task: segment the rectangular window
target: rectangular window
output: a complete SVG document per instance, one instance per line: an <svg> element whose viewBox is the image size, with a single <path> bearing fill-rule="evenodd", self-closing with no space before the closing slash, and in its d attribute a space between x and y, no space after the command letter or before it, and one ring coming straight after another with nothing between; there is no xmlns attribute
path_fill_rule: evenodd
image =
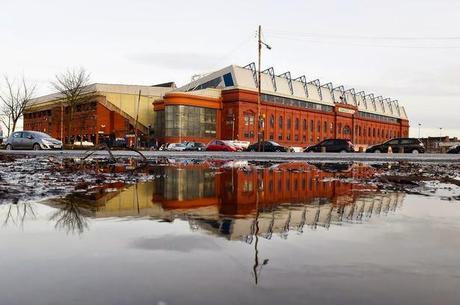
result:
<svg viewBox="0 0 460 305"><path fill-rule="evenodd" d="M224 83L226 87L233 86L234 86L233 78L232 77L231 73L226 73L228 74L223 75Z"/></svg>

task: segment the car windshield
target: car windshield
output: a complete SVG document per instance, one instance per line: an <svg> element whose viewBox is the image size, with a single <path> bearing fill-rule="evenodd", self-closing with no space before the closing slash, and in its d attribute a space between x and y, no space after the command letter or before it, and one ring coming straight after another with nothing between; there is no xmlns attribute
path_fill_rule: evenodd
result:
<svg viewBox="0 0 460 305"><path fill-rule="evenodd" d="M281 145L276 142L272 141L267 141L267 143L269 143L273 145L274 146L279 146Z"/></svg>

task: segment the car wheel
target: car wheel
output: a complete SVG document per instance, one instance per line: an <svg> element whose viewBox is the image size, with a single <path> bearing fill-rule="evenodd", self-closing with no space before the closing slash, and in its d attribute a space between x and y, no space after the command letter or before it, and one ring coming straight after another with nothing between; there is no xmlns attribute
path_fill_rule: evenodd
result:
<svg viewBox="0 0 460 305"><path fill-rule="evenodd" d="M6 146L6 150L12 150L12 146L9 144L7 145Z"/></svg>
<svg viewBox="0 0 460 305"><path fill-rule="evenodd" d="M37 143L36 142L33 146L33 150L41 150L41 148L39 144Z"/></svg>
<svg viewBox="0 0 460 305"><path fill-rule="evenodd" d="M412 154L419 154L419 151L417 149L413 149L412 152Z"/></svg>
<svg viewBox="0 0 460 305"><path fill-rule="evenodd" d="M281 150L279 149L275 149L275 152L281 152Z"/></svg>
<svg viewBox="0 0 460 305"><path fill-rule="evenodd" d="M347 153L347 150L343 149L339 152L342 153Z"/></svg>
<svg viewBox="0 0 460 305"><path fill-rule="evenodd" d="M381 153L381 150L380 149L376 149L375 151L374 149L374 153Z"/></svg>
<svg viewBox="0 0 460 305"><path fill-rule="evenodd" d="M254 148L252 148L248 151L252 152L256 152L256 149Z"/></svg>

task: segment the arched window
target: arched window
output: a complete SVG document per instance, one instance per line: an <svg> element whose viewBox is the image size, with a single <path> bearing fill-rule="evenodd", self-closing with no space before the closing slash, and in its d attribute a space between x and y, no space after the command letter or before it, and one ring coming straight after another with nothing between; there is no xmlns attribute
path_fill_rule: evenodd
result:
<svg viewBox="0 0 460 305"><path fill-rule="evenodd" d="M283 128L283 117L281 116L279 116L278 124L279 128Z"/></svg>
<svg viewBox="0 0 460 305"><path fill-rule="evenodd" d="M307 120L305 119L303 119L303 130L307 130Z"/></svg>
<svg viewBox="0 0 460 305"><path fill-rule="evenodd" d="M299 120L297 117L295 120L295 129L298 130L299 128Z"/></svg>
<svg viewBox="0 0 460 305"><path fill-rule="evenodd" d="M349 135L351 134L351 130L349 126L347 125L345 125L343 129L343 134L345 135Z"/></svg>
<svg viewBox="0 0 460 305"><path fill-rule="evenodd" d="M269 121L271 129L272 128L274 128L275 122L275 120L274 115L271 115L270 117L270 121Z"/></svg>
<svg viewBox="0 0 460 305"><path fill-rule="evenodd" d="M291 119L289 116L287 119L287 129L291 129Z"/></svg>

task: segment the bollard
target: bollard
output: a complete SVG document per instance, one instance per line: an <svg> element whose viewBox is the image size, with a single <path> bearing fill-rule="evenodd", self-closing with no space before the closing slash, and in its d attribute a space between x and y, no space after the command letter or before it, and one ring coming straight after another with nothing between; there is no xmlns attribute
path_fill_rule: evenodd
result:
<svg viewBox="0 0 460 305"><path fill-rule="evenodd" d="M321 152L324 153L326 152L326 147L324 146L321 147Z"/></svg>
<svg viewBox="0 0 460 305"><path fill-rule="evenodd" d="M390 145L388 148L388 153L391 154L393 153L392 147Z"/></svg>

